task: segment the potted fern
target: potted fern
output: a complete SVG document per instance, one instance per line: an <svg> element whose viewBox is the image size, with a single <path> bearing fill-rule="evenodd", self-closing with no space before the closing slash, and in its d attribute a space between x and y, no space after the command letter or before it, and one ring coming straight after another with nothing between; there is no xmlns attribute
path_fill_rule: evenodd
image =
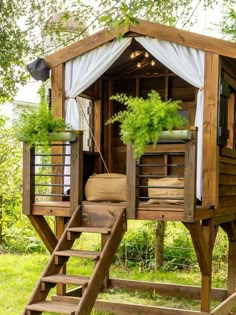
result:
<svg viewBox="0 0 236 315"><path fill-rule="evenodd" d="M55 117L50 109L48 109L48 106L45 100L41 100L39 106L37 110L26 110L21 113L17 121L14 122L15 128L16 138L20 141L25 141L29 147L37 145L48 147L51 141L75 141L77 135L72 131L70 126L61 118Z"/></svg>
<svg viewBox="0 0 236 315"><path fill-rule="evenodd" d="M123 104L127 107L126 110L117 113L107 120L107 124L116 122L120 122L120 133L123 143L133 145L134 149L135 158L138 159L142 156L145 151L146 146L151 143L156 144L159 139L172 139L180 137L188 137L184 130L177 131L177 136L173 128L177 128L181 127L187 123L187 120L179 115L177 111L180 107L179 105L180 101L174 101L170 100L166 101L162 101L159 94L155 91L151 91L148 95L147 100L140 97L129 97L124 94L116 94L110 98Z"/></svg>

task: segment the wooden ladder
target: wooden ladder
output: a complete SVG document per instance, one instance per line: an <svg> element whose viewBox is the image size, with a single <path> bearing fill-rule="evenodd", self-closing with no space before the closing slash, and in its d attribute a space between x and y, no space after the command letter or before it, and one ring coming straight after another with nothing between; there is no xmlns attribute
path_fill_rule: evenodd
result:
<svg viewBox="0 0 236 315"><path fill-rule="evenodd" d="M23 315L36 315L48 312L60 314L77 315L89 315L92 309L104 281L109 272L109 268L114 258L116 252L126 230L126 210L124 206L114 206L113 212L111 204L106 208L105 204L96 208L103 212L102 206L107 211L107 215L112 216L113 223L106 224L106 219L102 224L102 220L95 226L94 222L90 222L92 226L85 226L81 225L85 207L78 206L67 225L53 253L33 292L31 297L22 314ZM70 257L90 258L96 261L91 277L87 277L74 275L61 274L60 271L63 265L68 261ZM69 303L54 297L50 300L46 299L50 291L56 284L72 284L78 286L81 290L82 297L78 299L79 303ZM72 249L75 240L79 238L84 232L89 233L98 233L106 236L106 241L100 252L96 251L89 251ZM88 210L94 206L90 205ZM100 218L107 218L104 215Z"/></svg>

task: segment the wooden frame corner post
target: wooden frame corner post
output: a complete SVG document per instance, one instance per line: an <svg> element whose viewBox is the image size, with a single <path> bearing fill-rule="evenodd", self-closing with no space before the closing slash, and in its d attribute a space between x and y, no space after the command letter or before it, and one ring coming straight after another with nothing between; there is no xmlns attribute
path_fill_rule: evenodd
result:
<svg viewBox="0 0 236 315"><path fill-rule="evenodd" d="M204 94L203 122L203 157L202 178L202 204L208 206L214 206L216 209L218 205L218 185L219 163L218 164L219 156L219 149L217 143L217 130L218 100L219 78L219 66L220 64L219 55L211 53L205 52L205 71Z"/></svg>
<svg viewBox="0 0 236 315"><path fill-rule="evenodd" d="M136 194L136 188L137 190L136 183L136 162L134 156L134 151L132 145L127 145L126 171L127 179L127 218L130 219L135 219L136 217L136 209L137 205Z"/></svg>
<svg viewBox="0 0 236 315"><path fill-rule="evenodd" d="M29 148L25 142L23 144L23 206L22 213L26 215L31 215L32 205L34 201L34 188L35 190L34 181L33 171L34 157L34 148Z"/></svg>

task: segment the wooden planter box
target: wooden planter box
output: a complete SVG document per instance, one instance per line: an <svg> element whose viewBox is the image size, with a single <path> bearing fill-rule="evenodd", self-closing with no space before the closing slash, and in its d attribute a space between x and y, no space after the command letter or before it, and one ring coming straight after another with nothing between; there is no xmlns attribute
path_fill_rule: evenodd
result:
<svg viewBox="0 0 236 315"><path fill-rule="evenodd" d="M59 132L53 132L48 134L48 138L49 142L52 141L59 141L72 142L76 141L77 135L75 131L61 131ZM18 137L18 140L27 143L29 140L29 138Z"/></svg>

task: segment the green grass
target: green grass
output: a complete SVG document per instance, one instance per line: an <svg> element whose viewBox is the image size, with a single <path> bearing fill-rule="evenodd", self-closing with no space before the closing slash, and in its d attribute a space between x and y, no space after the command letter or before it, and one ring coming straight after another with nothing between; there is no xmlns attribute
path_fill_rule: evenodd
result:
<svg viewBox="0 0 236 315"><path fill-rule="evenodd" d="M0 254L0 314L9 315L20 315L29 298L34 287L49 258L49 255L41 255L37 254L31 255ZM200 285L200 276L198 272L191 271L171 272L144 272L137 268L128 269L124 267L113 265L111 268L111 277L127 279L153 281L169 283L185 284L196 285ZM199 302L193 301L189 301L185 299L177 299L173 297L162 297L156 294L140 293L136 293L129 294L123 290L116 291L110 290L99 295L103 298L114 300L114 295L116 301L125 301L136 303L146 303L150 305L157 305L170 307L174 307L199 310ZM71 273L85 275L89 275L92 269L92 263L83 259L83 263L78 265L78 260L71 259L71 263L67 266ZM225 285L225 281L226 271L221 269L221 273L215 274L213 278L214 282L214 286L221 287ZM92 313L98 315L98 311Z"/></svg>

